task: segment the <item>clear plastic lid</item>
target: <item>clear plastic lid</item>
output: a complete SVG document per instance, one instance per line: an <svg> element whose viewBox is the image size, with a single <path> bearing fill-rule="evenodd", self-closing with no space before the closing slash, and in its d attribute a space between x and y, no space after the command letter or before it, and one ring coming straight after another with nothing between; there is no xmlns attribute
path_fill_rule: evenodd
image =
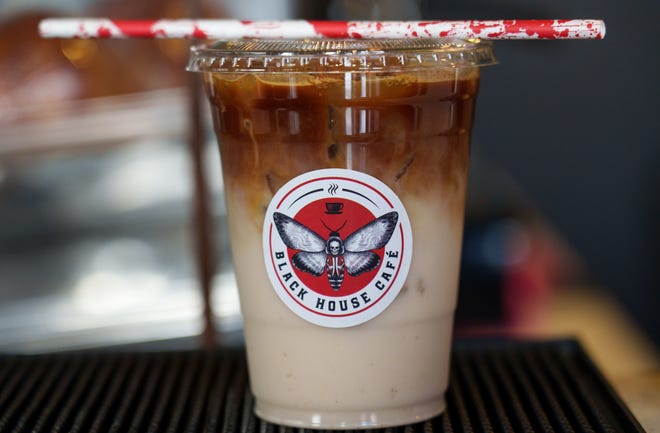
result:
<svg viewBox="0 0 660 433"><path fill-rule="evenodd" d="M207 46L192 47L187 70L197 72L218 72L222 73L251 72L337 72L360 71L406 71L430 68L458 68L484 66L496 63L491 42L475 40L439 39L354 39L341 40L331 39L275 40L248 39L217 42Z"/></svg>

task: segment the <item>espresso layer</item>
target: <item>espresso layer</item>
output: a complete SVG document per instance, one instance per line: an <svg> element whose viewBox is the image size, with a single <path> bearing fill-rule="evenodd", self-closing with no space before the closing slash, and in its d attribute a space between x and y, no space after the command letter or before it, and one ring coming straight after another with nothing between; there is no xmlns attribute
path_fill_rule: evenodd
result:
<svg viewBox="0 0 660 433"><path fill-rule="evenodd" d="M448 79L446 71L402 74L368 73L286 75L282 74L211 75L207 80L215 127L221 149L225 185L229 188L240 188L239 198L250 208L254 222L259 225L271 197L285 182L302 173L323 168L346 168L362 171L382 180L404 200L406 195L420 196L437 195L458 217L462 217L466 173L469 153L469 136L478 84L477 69L460 73L458 80Z"/></svg>

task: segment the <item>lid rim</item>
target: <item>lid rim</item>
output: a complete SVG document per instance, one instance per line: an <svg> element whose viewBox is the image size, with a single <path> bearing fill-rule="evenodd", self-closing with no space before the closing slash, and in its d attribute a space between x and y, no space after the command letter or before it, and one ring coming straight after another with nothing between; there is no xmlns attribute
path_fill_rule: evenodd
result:
<svg viewBox="0 0 660 433"><path fill-rule="evenodd" d="M496 63L491 42L478 40L442 39L385 39L353 40L331 39L327 40L305 39L270 39L219 41L211 45L200 45L192 47L187 70L195 72L290 72L294 71L331 73L354 70L367 71L377 71L386 69L391 71L436 68L445 68L452 69L492 65Z"/></svg>

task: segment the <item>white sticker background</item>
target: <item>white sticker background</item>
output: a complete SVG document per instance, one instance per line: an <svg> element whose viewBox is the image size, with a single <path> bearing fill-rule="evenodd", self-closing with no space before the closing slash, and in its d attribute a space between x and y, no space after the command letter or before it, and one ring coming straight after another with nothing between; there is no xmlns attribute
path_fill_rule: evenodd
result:
<svg viewBox="0 0 660 433"><path fill-rule="evenodd" d="M375 178L360 172L342 169L325 169L306 173L291 180L274 195L265 215L263 238L264 259L269 278L277 295L293 313L310 322L321 326L339 328L359 325L379 315L394 301L404 284L410 267L412 251L412 234L409 218L401 202L391 189ZM380 248L368 249L374 238L386 243ZM353 277L349 271L368 269ZM344 247L340 254L336 254L339 246Z"/></svg>

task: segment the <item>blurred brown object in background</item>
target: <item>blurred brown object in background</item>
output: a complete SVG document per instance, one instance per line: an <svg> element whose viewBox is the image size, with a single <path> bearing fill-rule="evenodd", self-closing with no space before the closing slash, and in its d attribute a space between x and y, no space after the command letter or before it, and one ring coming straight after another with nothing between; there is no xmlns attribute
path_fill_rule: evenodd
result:
<svg viewBox="0 0 660 433"><path fill-rule="evenodd" d="M17 16L0 23L0 123L10 123L17 120L22 120L30 114L16 109L22 105L43 103L80 98L85 94L83 78L83 70L76 68L63 53L60 40L42 40L37 33L38 21L46 15L36 13L32 14Z"/></svg>
<svg viewBox="0 0 660 433"><path fill-rule="evenodd" d="M55 111L32 110L20 109L22 106L75 100L139 92L158 89L185 86L187 78L184 69L190 42L185 40L144 40L42 39L38 34L38 24L41 19L54 14L34 11L0 20L0 125L57 115ZM171 18L181 18L186 16L185 3L181 0L162 1L152 0L136 2L129 0L106 1L82 14L126 19ZM202 10L202 17L223 17L218 8L207 5Z"/></svg>

